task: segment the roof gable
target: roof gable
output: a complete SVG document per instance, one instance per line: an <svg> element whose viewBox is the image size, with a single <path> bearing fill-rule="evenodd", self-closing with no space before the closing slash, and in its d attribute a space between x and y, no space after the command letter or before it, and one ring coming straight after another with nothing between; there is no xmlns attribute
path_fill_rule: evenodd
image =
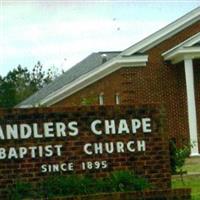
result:
<svg viewBox="0 0 200 200"><path fill-rule="evenodd" d="M102 64L102 59L101 55L106 54L107 56L107 61L108 61L114 57L116 57L120 52L115 51L117 52L103 52L93 53L77 64L63 74L57 78L52 82L44 87L34 94L16 106L19 107L26 105L27 107L34 106L37 104L39 105L42 99L43 99L49 95L57 90L61 89L64 86L72 82L81 76L88 73L89 71L93 70L97 67Z"/></svg>
<svg viewBox="0 0 200 200"><path fill-rule="evenodd" d="M185 58L189 58L193 59L196 58L200 58L200 32L199 32L186 40L165 52L161 55L163 56L165 60L171 60L174 64L179 62L183 60Z"/></svg>
<svg viewBox="0 0 200 200"><path fill-rule="evenodd" d="M135 67L140 66L146 66L146 62L148 61L148 55L144 55L144 52L165 40L170 37L200 20L200 7L198 7L162 29L158 31L141 41L130 47L122 52L101 52L92 54L59 77L50 84L43 88L39 91L18 105L17 107L27 107L39 105L45 105L49 106L67 97L100 79L122 67L131 66ZM199 40L195 38L190 38L190 44L194 46L199 44ZM106 54L106 62L102 62L102 54Z"/></svg>
<svg viewBox="0 0 200 200"><path fill-rule="evenodd" d="M156 32L137 43L123 51L121 54L122 55L127 55L125 56L132 55L139 52L142 53L143 53L153 47L165 40L171 37L182 30L200 20L200 7L197 7L197 8L188 13L180 18L173 22Z"/></svg>

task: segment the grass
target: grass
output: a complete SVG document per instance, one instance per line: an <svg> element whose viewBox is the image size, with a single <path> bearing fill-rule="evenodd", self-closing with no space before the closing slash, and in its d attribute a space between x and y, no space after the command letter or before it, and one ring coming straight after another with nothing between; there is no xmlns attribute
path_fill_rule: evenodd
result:
<svg viewBox="0 0 200 200"><path fill-rule="evenodd" d="M200 200L200 175L198 176L184 176L183 181L185 182L182 182L180 177L173 178L172 181L172 187L175 188L192 188L192 200Z"/></svg>
<svg viewBox="0 0 200 200"><path fill-rule="evenodd" d="M187 171L187 174L189 175L183 175L183 182L182 182L180 177L178 176L173 177L172 180L172 187L175 188L191 188L192 190L192 200L200 200L200 158L189 158L191 159L187 159L186 162L185 167L184 165L183 170Z"/></svg>
<svg viewBox="0 0 200 200"><path fill-rule="evenodd" d="M185 164L183 168L183 170L186 170L189 174L192 173L200 173L200 159L199 157L195 157L193 158L187 159Z"/></svg>

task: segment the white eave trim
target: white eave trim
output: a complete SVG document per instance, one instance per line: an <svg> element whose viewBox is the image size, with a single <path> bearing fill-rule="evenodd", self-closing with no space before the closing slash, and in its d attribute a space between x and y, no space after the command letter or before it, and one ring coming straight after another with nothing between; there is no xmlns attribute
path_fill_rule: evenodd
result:
<svg viewBox="0 0 200 200"><path fill-rule="evenodd" d="M33 105L27 105L29 104L25 105L22 105L18 106L18 105L13 108L19 108L24 109L29 108L33 108Z"/></svg>
<svg viewBox="0 0 200 200"><path fill-rule="evenodd" d="M184 48L187 47L191 47L196 43L200 42L200 32L196 34L186 40L172 48L167 51L163 53L162 52L162 56L166 56L172 53L173 52L174 52L178 49Z"/></svg>
<svg viewBox="0 0 200 200"><path fill-rule="evenodd" d="M122 52L121 55L131 55L137 52L138 52L142 53L155 46L158 44L174 35L187 27L192 24L200 20L200 7L197 7L197 8L188 13L175 21L172 23L168 25L151 35L132 46Z"/></svg>
<svg viewBox="0 0 200 200"><path fill-rule="evenodd" d="M103 64L96 69L93 70L83 75L77 79L58 90L52 93L45 98L41 101L40 100L40 105L43 105L50 106L60 101L78 91L97 81L102 78L123 67L141 67L146 66L146 64L148 60L148 56L146 55L141 55L137 56L133 56L127 57L118 56Z"/></svg>
<svg viewBox="0 0 200 200"><path fill-rule="evenodd" d="M193 36L189 38L183 43L185 47L190 47L194 45L199 42L200 42L200 32L198 33Z"/></svg>
<svg viewBox="0 0 200 200"><path fill-rule="evenodd" d="M177 63L185 59L191 59L200 58L200 47L186 47L184 48L179 48L169 52L163 54L164 58L164 60L171 60L173 64Z"/></svg>
<svg viewBox="0 0 200 200"><path fill-rule="evenodd" d="M164 60L171 60L173 64L177 63L185 59L191 59L200 58L200 47L198 46L192 46L194 45L199 42L200 42L200 32L199 32L181 43L172 48L167 51L163 53L162 54L163 58L164 56Z"/></svg>

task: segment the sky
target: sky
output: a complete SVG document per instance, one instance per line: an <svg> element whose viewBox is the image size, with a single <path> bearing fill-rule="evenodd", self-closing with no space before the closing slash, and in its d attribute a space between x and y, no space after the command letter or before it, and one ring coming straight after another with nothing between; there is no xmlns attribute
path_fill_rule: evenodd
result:
<svg viewBox="0 0 200 200"><path fill-rule="evenodd" d="M200 6L200 1L191 0L187 1L176 0L172 1L163 0L157 1L136 1L100 0L92 1L76 0L72 1L62 0L0 0L0 75L4 76L19 65L32 69L39 60L46 70L53 66L61 70L67 70L93 52L106 51L116 51L123 50L177 19L193 9Z"/></svg>

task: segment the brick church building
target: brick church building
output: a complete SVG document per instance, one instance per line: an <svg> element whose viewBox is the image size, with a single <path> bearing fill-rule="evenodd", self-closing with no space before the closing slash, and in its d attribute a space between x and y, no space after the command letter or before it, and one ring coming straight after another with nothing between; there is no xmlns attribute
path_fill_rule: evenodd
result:
<svg viewBox="0 0 200 200"><path fill-rule="evenodd" d="M43 106L65 106L84 105L88 104L92 105L135 104L160 104L165 107L167 118L167 125L170 136L180 145L189 141L195 144L191 148L191 156L200 155L200 81L200 6L165 27L121 52L103 52L93 53L42 89L18 105L18 107L23 108Z"/></svg>

